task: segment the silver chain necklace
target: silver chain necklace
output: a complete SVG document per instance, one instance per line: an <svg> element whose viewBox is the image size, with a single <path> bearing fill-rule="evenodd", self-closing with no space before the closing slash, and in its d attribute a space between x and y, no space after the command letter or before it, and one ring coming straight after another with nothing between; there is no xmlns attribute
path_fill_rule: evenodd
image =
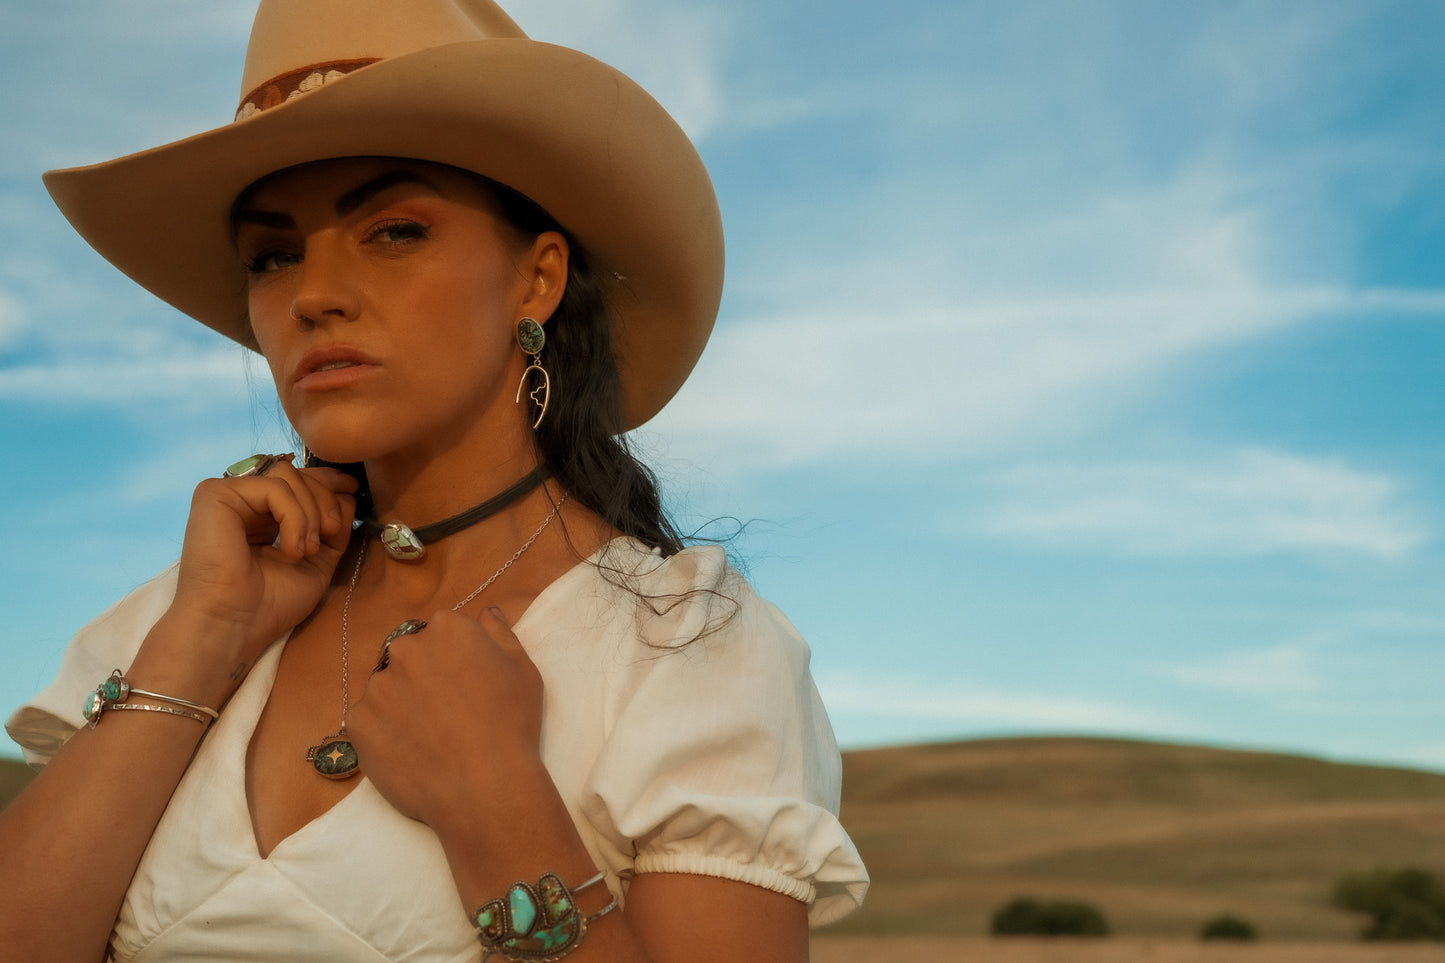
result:
<svg viewBox="0 0 1445 963"><path fill-rule="evenodd" d="M359 760L353 745L347 737L345 719L349 706L349 610L363 565L369 540L363 540L344 600L341 619L342 681L341 722L338 732L325 738L318 744L309 748L306 757L320 775L332 779L346 779L359 772ZM452 611L459 611L489 587L519 559L543 533L558 513L568 495L564 494L539 526L514 554L486 579L452 607ZM381 654L373 672L383 669L388 664L390 644L397 638L420 631L428 624L422 619L406 619L390 632L382 643Z"/></svg>

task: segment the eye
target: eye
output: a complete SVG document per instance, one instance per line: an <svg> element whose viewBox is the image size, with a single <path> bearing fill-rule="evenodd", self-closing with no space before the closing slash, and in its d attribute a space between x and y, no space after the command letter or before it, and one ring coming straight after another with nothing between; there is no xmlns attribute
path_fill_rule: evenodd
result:
<svg viewBox="0 0 1445 963"><path fill-rule="evenodd" d="M282 249L269 249L261 252L251 257L243 263L248 273L255 275L279 272L300 262L300 257L292 252Z"/></svg>
<svg viewBox="0 0 1445 963"><path fill-rule="evenodd" d="M382 222L372 227L366 236L366 240L396 247L401 247L428 237L429 229L424 225L413 220L398 219Z"/></svg>

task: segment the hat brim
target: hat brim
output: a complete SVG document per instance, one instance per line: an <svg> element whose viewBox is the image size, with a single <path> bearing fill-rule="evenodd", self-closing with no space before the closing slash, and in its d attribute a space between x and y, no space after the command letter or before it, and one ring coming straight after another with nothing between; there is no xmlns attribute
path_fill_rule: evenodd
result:
<svg viewBox="0 0 1445 963"><path fill-rule="evenodd" d="M583 246L614 316L614 345L622 382L624 430L646 422L676 393L701 354L716 317L723 279L723 238L716 198L704 166L687 137L661 106L622 73L575 50L524 39L490 39L443 45L377 62L240 122L167 145L92 166L52 171L43 178L53 198L75 229L107 260L164 301L245 346L256 348L246 317L245 279L232 235L231 208L241 192L266 175L298 164L348 156L395 156L443 163L480 173L519 191L543 207Z"/></svg>

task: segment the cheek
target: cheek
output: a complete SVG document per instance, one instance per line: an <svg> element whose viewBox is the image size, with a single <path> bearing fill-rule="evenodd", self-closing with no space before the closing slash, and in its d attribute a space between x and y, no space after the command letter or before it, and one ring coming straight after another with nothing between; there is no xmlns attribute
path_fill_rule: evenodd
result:
<svg viewBox="0 0 1445 963"><path fill-rule="evenodd" d="M277 336L275 326L266 322L264 310L258 311L258 306L253 299L250 308L249 322L253 338L262 356L265 360L278 390L280 390L283 355L282 347Z"/></svg>

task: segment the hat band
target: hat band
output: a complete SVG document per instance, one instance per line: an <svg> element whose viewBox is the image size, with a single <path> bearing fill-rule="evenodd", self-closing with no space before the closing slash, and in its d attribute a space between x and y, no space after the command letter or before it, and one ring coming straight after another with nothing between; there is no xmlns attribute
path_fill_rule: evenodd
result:
<svg viewBox="0 0 1445 963"><path fill-rule="evenodd" d="M299 68L277 76L261 84L242 99L241 105L235 116L235 120L240 121L283 103L364 66L377 62L381 58L365 58L324 62Z"/></svg>

